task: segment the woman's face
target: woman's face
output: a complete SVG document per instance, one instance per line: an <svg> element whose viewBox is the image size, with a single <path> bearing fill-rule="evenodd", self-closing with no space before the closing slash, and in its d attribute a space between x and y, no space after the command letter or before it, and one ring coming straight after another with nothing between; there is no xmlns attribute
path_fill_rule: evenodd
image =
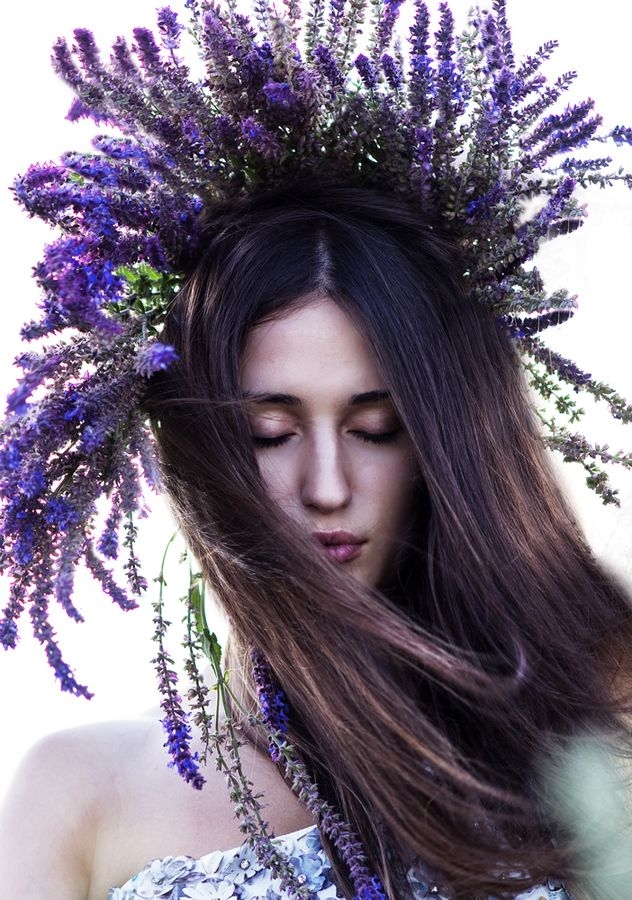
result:
<svg viewBox="0 0 632 900"><path fill-rule="evenodd" d="M393 570L394 557L411 524L416 469L410 441L393 408L380 373L367 344L346 313L329 299L316 299L253 328L246 341L241 367L241 387L247 402L249 422L259 467L270 496L318 544L326 558L346 569L361 582L372 587L387 583Z"/></svg>

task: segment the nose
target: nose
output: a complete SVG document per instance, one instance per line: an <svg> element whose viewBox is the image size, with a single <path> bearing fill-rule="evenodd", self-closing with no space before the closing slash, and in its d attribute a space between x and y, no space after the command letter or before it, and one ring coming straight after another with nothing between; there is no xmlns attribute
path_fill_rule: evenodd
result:
<svg viewBox="0 0 632 900"><path fill-rule="evenodd" d="M350 503L352 495L351 484L344 458L343 449L336 435L319 435L306 447L301 480L300 494L303 505L324 512L332 512L346 507Z"/></svg>

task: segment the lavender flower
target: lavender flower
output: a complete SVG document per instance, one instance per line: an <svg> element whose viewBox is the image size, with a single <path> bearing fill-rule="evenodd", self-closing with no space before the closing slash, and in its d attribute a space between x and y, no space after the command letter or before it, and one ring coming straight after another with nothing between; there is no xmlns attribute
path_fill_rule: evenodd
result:
<svg viewBox="0 0 632 900"><path fill-rule="evenodd" d="M64 660L55 638L54 632L48 617L48 599L52 589L50 565L44 561L36 565L37 583L31 596L30 615L34 635L43 647L49 664L53 670L62 690L90 699L92 695L85 686L81 685L77 682L71 669Z"/></svg>
<svg viewBox="0 0 632 900"><path fill-rule="evenodd" d="M84 69L90 71L97 73L101 70L101 64L99 56L99 52L95 42L93 34L88 30L79 28L74 31L76 53Z"/></svg>
<svg viewBox="0 0 632 900"><path fill-rule="evenodd" d="M263 87L263 92L266 97L272 104L290 107L296 102L296 96L293 91L291 84L285 83L268 82Z"/></svg>
<svg viewBox="0 0 632 900"><path fill-rule="evenodd" d="M532 132L528 139L523 140L521 145L524 150L530 150L536 143L540 143L549 138L560 140L566 133L573 134L573 129L577 126L583 124L594 107L594 102L589 99L579 104L569 105L562 114L552 114L546 117Z"/></svg>
<svg viewBox="0 0 632 900"><path fill-rule="evenodd" d="M145 28L136 28L133 32L135 40L135 48L142 66L148 73L159 72L161 68L161 58L159 48L151 31Z"/></svg>
<svg viewBox="0 0 632 900"><path fill-rule="evenodd" d="M135 65L128 45L124 38L118 37L115 41L112 47L112 61L117 73L129 78L134 78L138 74L136 65Z"/></svg>
<svg viewBox="0 0 632 900"><path fill-rule="evenodd" d="M71 529L79 520L79 515L77 511L67 499L52 497L47 500L42 513L45 522L53 526L62 533L68 533Z"/></svg>
<svg viewBox="0 0 632 900"><path fill-rule="evenodd" d="M495 184L485 195L476 197L470 200L465 207L468 222L472 223L477 220L488 219L493 217L495 211L499 205L506 201L507 197L506 189L499 184Z"/></svg>
<svg viewBox="0 0 632 900"><path fill-rule="evenodd" d="M74 122L84 118L91 118L97 122L103 122L107 121L107 118L91 109L88 105L78 98L74 98L71 103L66 119L71 122Z"/></svg>
<svg viewBox="0 0 632 900"><path fill-rule="evenodd" d="M118 534L122 516L122 511L118 507L111 512L106 521L104 529L97 543L97 548L102 555L110 559L116 559L118 555L119 544L118 539Z"/></svg>
<svg viewBox="0 0 632 900"><path fill-rule="evenodd" d="M127 473L120 488L121 506L125 516L124 521L124 538L123 545L126 550L126 556L124 568L129 589L135 596L139 596L147 590L147 580L141 573L139 561L135 551L138 530L135 523L134 514L139 505L140 485L134 469L131 474ZM139 517L146 514L145 510L140 510Z"/></svg>
<svg viewBox="0 0 632 900"><path fill-rule="evenodd" d="M270 675L267 663L261 653L253 649L251 653L251 657L253 678L257 691L259 707L265 727L271 732L286 735L288 728L288 708L283 692L275 688ZM269 752L272 759L277 763L280 759L280 752L272 740L269 745Z"/></svg>
<svg viewBox="0 0 632 900"><path fill-rule="evenodd" d="M345 78L333 54L330 49L322 44L318 44L313 51L312 56L321 71L331 86L336 89L343 87Z"/></svg>
<svg viewBox="0 0 632 900"><path fill-rule="evenodd" d="M77 88L82 82L81 76L78 68L74 62L66 41L60 38L53 46L53 65L57 73L70 85Z"/></svg>
<svg viewBox="0 0 632 900"><path fill-rule="evenodd" d="M333 40L335 40L336 36L341 32L343 19L345 12L345 0L330 0L329 5L329 31Z"/></svg>
<svg viewBox="0 0 632 900"><path fill-rule="evenodd" d="M507 329L511 336L517 339L521 339L535 335L549 327L555 326L563 323L573 316L573 310L554 310L535 316L527 318L512 316L504 316L499 318L500 324Z"/></svg>
<svg viewBox="0 0 632 900"><path fill-rule="evenodd" d="M136 366L138 373L147 379L156 372L165 370L174 362L178 360L178 356L174 348L170 345L159 343L155 343L144 346L137 356Z"/></svg>
<svg viewBox="0 0 632 900"><path fill-rule="evenodd" d="M487 61L487 73L493 73L502 69L504 65L504 53L499 43L499 39L495 17L490 14L484 16L481 35L481 46L485 54Z"/></svg>
<svg viewBox="0 0 632 900"><path fill-rule="evenodd" d="M573 386L574 390L578 391L591 385L591 375L583 371L568 359L544 346L537 337L530 336L527 332L521 341L532 357L543 365L547 372L556 375Z"/></svg>
<svg viewBox="0 0 632 900"><path fill-rule="evenodd" d="M276 134L259 123L251 116L241 122L241 133L246 142L249 149L265 160L272 162L280 158L283 152L282 146Z"/></svg>
<svg viewBox="0 0 632 900"><path fill-rule="evenodd" d="M93 576L101 585L104 591L121 609L128 610L136 608L138 604L132 599L117 585L111 573L100 560L89 543L84 553L84 560L88 569Z"/></svg>
<svg viewBox="0 0 632 900"><path fill-rule="evenodd" d="M213 61L218 72L228 73L231 63L242 56L240 44L225 26L216 11L211 8L204 17L204 28L202 38L205 51L209 59Z"/></svg>
<svg viewBox="0 0 632 900"><path fill-rule="evenodd" d="M17 645L18 635L18 622L26 606L28 597L26 587L26 578L23 583L19 584L15 581L11 583L9 590L9 598L0 618L0 643L4 649L13 649ZM6 567L7 560L3 549L2 569Z"/></svg>
<svg viewBox="0 0 632 900"><path fill-rule="evenodd" d="M200 790L206 781L200 771L197 753L192 753L190 748L191 732L187 714L182 707L182 700L177 690L177 676L172 667L174 662L165 651L164 640L168 624L164 619L162 613L162 599L154 606L155 614L154 623L156 628L154 638L158 645L157 655L152 661L156 669L161 697L161 708L165 715L161 721L167 736L165 744L171 758L170 766L175 767L182 778L194 788Z"/></svg>
<svg viewBox="0 0 632 900"><path fill-rule="evenodd" d="M376 67L370 59L365 54L358 54L355 60L354 64L367 90L374 91L378 84L378 76Z"/></svg>
<svg viewBox="0 0 632 900"><path fill-rule="evenodd" d="M171 51L177 49L180 43L180 35L184 28L177 20L177 15L168 7L163 7L158 9L157 14L157 26L161 36L161 42L164 47Z"/></svg>
<svg viewBox="0 0 632 900"><path fill-rule="evenodd" d="M436 89L435 106L437 114L437 121L435 127L435 159L442 179L450 177L449 166L451 158L454 154L457 137L455 122L464 109L466 92L462 76L454 56L454 18L446 2L441 4L439 30L435 33L437 62L436 73Z"/></svg>
<svg viewBox="0 0 632 900"><path fill-rule="evenodd" d="M382 55L391 42L394 27L396 23L403 0L384 0L382 10L382 14L377 26L375 41L372 54L372 58L374 62Z"/></svg>
<svg viewBox="0 0 632 900"><path fill-rule="evenodd" d="M394 59L391 55L384 53L381 58L380 63L387 82L392 89L397 92L402 88L403 82L403 74L401 66L398 60Z"/></svg>
<svg viewBox="0 0 632 900"><path fill-rule="evenodd" d="M24 415L28 410L27 401L35 390L57 369L61 360L61 356L57 354L51 354L37 366L28 370L20 383L9 395L7 401L7 412L17 415ZM15 364L24 366L19 357Z"/></svg>
<svg viewBox="0 0 632 900"><path fill-rule="evenodd" d="M361 841L339 814L327 802L322 800L304 765L297 757L294 751L289 748L286 737L288 729L288 708L284 693L275 684L267 662L261 651L251 647L252 672L258 698L261 719L269 737L269 751L272 759L282 765L294 791L319 823L321 829L332 841L341 858L346 865L355 890L356 900L387 900L379 879L368 869L366 856ZM318 878L319 871L309 872L310 878ZM310 890L319 889L312 886Z"/></svg>
<svg viewBox="0 0 632 900"><path fill-rule="evenodd" d="M515 65L512 43L512 39L506 13L506 0L493 0L493 7L496 18L496 25L501 43L504 60L505 65L512 69Z"/></svg>
<svg viewBox="0 0 632 900"><path fill-rule="evenodd" d="M616 144L620 145L623 144L632 144L632 127L621 126L617 126L611 130L610 135Z"/></svg>
<svg viewBox="0 0 632 900"><path fill-rule="evenodd" d="M408 82L408 93L410 108L409 115L416 125L422 125L427 126L432 112L435 93L435 74L433 61L429 53L429 32L430 18L426 2L417 2L414 23L410 30L410 72Z"/></svg>
<svg viewBox="0 0 632 900"><path fill-rule="evenodd" d="M85 541L82 535L75 530L64 541L60 542L59 559L55 576L55 598L58 603L67 613L69 617L77 621L83 621L83 617L73 605L72 599L75 571L79 560L83 555Z"/></svg>
<svg viewBox="0 0 632 900"><path fill-rule="evenodd" d="M312 80L306 71L296 76L301 86L300 95L289 82L268 81L263 85L262 92L267 102L268 115L272 124L276 125L277 123L290 124L295 127L302 123L305 118L307 107L307 102L311 102Z"/></svg>

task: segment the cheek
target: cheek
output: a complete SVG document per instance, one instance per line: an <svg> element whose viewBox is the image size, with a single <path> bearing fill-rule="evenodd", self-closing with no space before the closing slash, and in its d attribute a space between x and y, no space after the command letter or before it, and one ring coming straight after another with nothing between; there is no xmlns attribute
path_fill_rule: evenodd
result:
<svg viewBox="0 0 632 900"><path fill-rule="evenodd" d="M386 461L373 472L372 485L370 489L375 507L383 524L397 533L408 525L413 512L416 489L419 479L419 470L412 453L412 449L407 447Z"/></svg>
<svg viewBox="0 0 632 900"><path fill-rule="evenodd" d="M291 460L282 460L283 453L279 448L272 452L257 453L257 464L267 495L281 507L286 507L290 504L294 489Z"/></svg>

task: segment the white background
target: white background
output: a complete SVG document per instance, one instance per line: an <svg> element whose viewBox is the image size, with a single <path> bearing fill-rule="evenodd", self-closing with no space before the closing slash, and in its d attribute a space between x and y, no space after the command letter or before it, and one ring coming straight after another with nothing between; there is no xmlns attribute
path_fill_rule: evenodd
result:
<svg viewBox="0 0 632 900"><path fill-rule="evenodd" d="M153 25L155 4L149 0L111 0L106 4L79 0L35 1L7 4L3 12L4 49L0 56L4 133L0 175L0 211L3 237L2 324L0 331L0 394L4 395L13 385L11 361L18 349L17 333L20 325L34 314L37 292L28 275L48 234L44 224L26 219L4 187L31 162L53 160L64 150L86 146L92 126L64 121L71 95L52 73L48 62L53 39L81 25L93 29L102 47L118 33L129 35L135 25ZM0 793L22 753L34 739L50 730L102 718L131 716L157 702L150 660L153 654L150 596L135 613L120 613L89 580L81 581L75 597L88 622L78 626L56 615L55 623L68 660L96 695L91 702L60 694L40 651L27 634L28 620L23 621L23 637L17 650L0 653ZM578 233L547 247L541 263L552 286L565 286L580 295L581 307L573 322L547 334L550 343L599 378L613 383L632 398L630 260L632 253L632 196L625 189L592 193L590 222ZM592 95L609 125L632 124L628 63L631 16L625 0L602 0L593 16L585 14L586 5L569 0L509 0L509 13L518 54L530 51L545 40L556 37L562 45L547 71L553 75L576 67L581 75L575 96ZM580 506L580 514L594 547L611 566L630 578L632 529L632 472L620 479L623 511L604 508L582 488L581 470L567 465L562 472ZM141 535L147 576L157 575L160 554L172 531L167 511L158 502ZM632 449L632 428L613 427L603 414L585 428L613 445ZM457 21L462 21L470 2L451 0ZM169 579L171 591L177 596L176 577ZM624 159L632 170L632 147ZM6 585L0 585L0 597L6 597Z"/></svg>

